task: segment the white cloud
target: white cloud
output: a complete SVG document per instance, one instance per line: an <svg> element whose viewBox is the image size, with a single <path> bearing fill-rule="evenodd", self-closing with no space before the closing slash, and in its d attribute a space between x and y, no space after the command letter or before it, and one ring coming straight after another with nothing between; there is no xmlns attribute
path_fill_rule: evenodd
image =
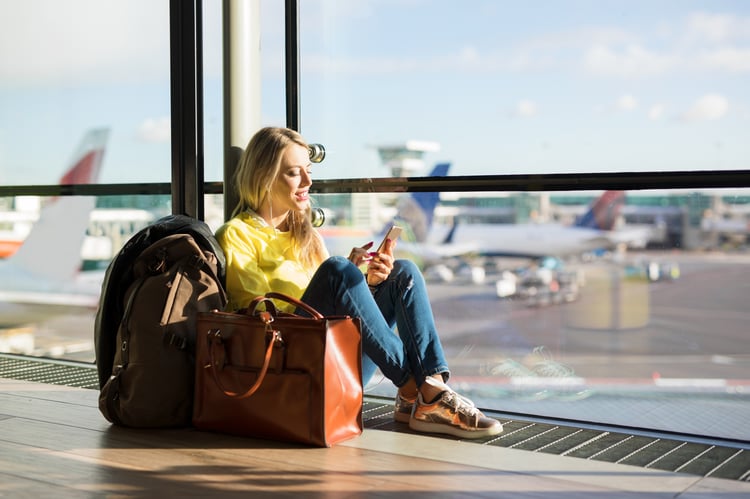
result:
<svg viewBox="0 0 750 499"><path fill-rule="evenodd" d="M170 141L171 131L171 122L169 117L163 117L159 118L151 118L147 119L138 127L137 136L141 141L155 143L164 143Z"/></svg>
<svg viewBox="0 0 750 499"><path fill-rule="evenodd" d="M460 52L459 59L463 62L469 64L476 64L481 62L481 57L476 47L470 46L465 46Z"/></svg>
<svg viewBox="0 0 750 499"><path fill-rule="evenodd" d="M62 82L138 81L169 78L169 32L163 27L168 26L168 4L164 2L155 4L149 0L130 0L126 2L111 0L39 0L32 2L5 2L0 19L0 80L6 83L25 84L41 84Z"/></svg>
<svg viewBox="0 0 750 499"><path fill-rule="evenodd" d="M636 44L631 44L619 50L603 45L597 45L584 52L584 68L588 71L595 74L624 77L636 77L663 73L675 66L675 60L672 56L659 54Z"/></svg>
<svg viewBox="0 0 750 499"><path fill-rule="evenodd" d="M681 116L684 121L692 122L716 120L725 116L729 109L729 102L724 96L716 94L707 94L696 101L687 112Z"/></svg>
<svg viewBox="0 0 750 499"><path fill-rule="evenodd" d="M338 57L325 54L313 54L306 56L302 62L303 72L308 71L323 74L335 74L375 75L429 72L451 72L455 71L488 72L508 69L511 63L507 62L500 57L481 54L475 46L467 45L455 51L443 53L428 57L389 55L378 57ZM280 73L283 69L283 58L279 57L273 68L266 68Z"/></svg>
<svg viewBox="0 0 750 499"><path fill-rule="evenodd" d="M750 72L750 48L747 43L750 38L750 18L732 14L694 12L679 21L661 25L653 31L635 31L629 34L621 33L618 38L591 37L580 41L583 70L595 75L628 78L658 76L677 71L706 72L720 71L737 72Z"/></svg>
<svg viewBox="0 0 750 499"><path fill-rule="evenodd" d="M664 114L665 110L665 106L662 104L653 104L649 109L647 115L650 120L655 121L659 120Z"/></svg>
<svg viewBox="0 0 750 499"><path fill-rule="evenodd" d="M518 117L524 118L528 118L532 117L536 115L538 111L538 107L535 102L527 99L521 99L517 104L513 114Z"/></svg>
<svg viewBox="0 0 750 499"><path fill-rule="evenodd" d="M696 63L700 69L719 70L725 70L731 72L743 72L750 71L750 48L722 47L717 49L702 51L696 55Z"/></svg>
<svg viewBox="0 0 750 499"><path fill-rule="evenodd" d="M638 106L638 102L636 98L629 94L625 94L617 99L616 105L617 109L623 111L632 111Z"/></svg>
<svg viewBox="0 0 750 499"><path fill-rule="evenodd" d="M744 18L730 14L699 12L694 12L689 15L686 22L685 30L688 40L692 40L697 42L722 43L750 38L750 18Z"/></svg>

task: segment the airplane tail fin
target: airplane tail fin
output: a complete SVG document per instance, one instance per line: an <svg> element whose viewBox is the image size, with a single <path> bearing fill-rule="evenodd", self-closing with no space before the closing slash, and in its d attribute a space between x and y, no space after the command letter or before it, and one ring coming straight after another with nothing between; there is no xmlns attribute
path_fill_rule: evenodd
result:
<svg viewBox="0 0 750 499"><path fill-rule="evenodd" d="M396 219L409 226L408 227L411 231L416 242L423 242L426 238L433 221L435 209L440 200L440 192L414 192L409 195L404 197L398 202ZM433 169L428 176L435 177L446 176L450 167L450 163L438 163Z"/></svg>
<svg viewBox="0 0 750 499"><path fill-rule="evenodd" d="M625 191L606 191L598 198L593 202L586 213L578 218L575 224L578 227L608 231L613 230L621 209L625 202Z"/></svg>
<svg viewBox="0 0 750 499"><path fill-rule="evenodd" d="M19 249L7 260L9 264L24 268L34 275L56 280L70 279L81 267L81 250L90 218L91 211L95 208L96 198L92 196L64 196L51 199L41 210L39 218ZM109 129L92 129L84 136L72 159L70 166L59 180L61 185L97 183L109 133Z"/></svg>

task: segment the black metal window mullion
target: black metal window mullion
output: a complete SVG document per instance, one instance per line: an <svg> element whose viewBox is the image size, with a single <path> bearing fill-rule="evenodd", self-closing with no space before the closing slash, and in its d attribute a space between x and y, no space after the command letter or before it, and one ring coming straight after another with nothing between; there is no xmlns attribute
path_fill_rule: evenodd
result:
<svg viewBox="0 0 750 499"><path fill-rule="evenodd" d="M300 132L300 100L299 96L300 88L300 81L299 70L300 66L299 53L299 0L286 0L285 5L285 50L286 98L286 113L287 127Z"/></svg>
<svg viewBox="0 0 750 499"><path fill-rule="evenodd" d="M171 140L172 154L172 194L172 212L184 214L203 219L204 215L203 188L204 176L203 139L202 30L202 4L200 0L170 0L170 7Z"/></svg>

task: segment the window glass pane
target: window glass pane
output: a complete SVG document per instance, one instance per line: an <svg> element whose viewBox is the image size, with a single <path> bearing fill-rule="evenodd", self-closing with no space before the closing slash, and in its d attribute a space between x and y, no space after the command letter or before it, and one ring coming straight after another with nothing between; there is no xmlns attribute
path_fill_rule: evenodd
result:
<svg viewBox="0 0 750 499"><path fill-rule="evenodd" d="M285 67L285 2L280 2L261 0L260 8L261 22L261 36L262 80L261 84L262 102L262 114L261 119L264 126L286 126Z"/></svg>
<svg viewBox="0 0 750 499"><path fill-rule="evenodd" d="M74 196L51 198L32 196L0 197L0 293L3 299L0 308L0 352L6 352L92 362L94 358L94 321L105 270L110 260L133 234L157 218L170 212L170 196L102 196L98 198Z"/></svg>
<svg viewBox="0 0 750 499"><path fill-rule="evenodd" d="M4 2L0 19L0 181L4 184L51 184L57 181L77 142L91 128L106 128L110 131L105 160L99 181L104 183L169 181L170 172L169 1L136 0L129 2L78 0L63 1L28 0L21 2Z"/></svg>
<svg viewBox="0 0 750 499"><path fill-rule="evenodd" d="M373 146L416 139L439 142L439 157L454 162L453 175L490 174L745 169L750 152L746 134L750 94L750 67L747 62L750 3L723 1L618 1L605 3L585 0L520 2L485 0L458 2L448 0L347 2L321 0L300 2L302 131L308 139L326 144L330 153L321 176L334 178L383 175ZM284 60L273 53L277 66Z"/></svg>
<svg viewBox="0 0 750 499"><path fill-rule="evenodd" d="M222 40L222 2L218 0L204 0L203 5L203 86L204 154L204 180L209 181L223 181L223 113Z"/></svg>
<svg viewBox="0 0 750 499"><path fill-rule="evenodd" d="M347 255L352 246L379 240L382 227L393 219L407 228L397 245L397 256L419 262L425 276L437 326L452 372L451 385L482 407L505 411L745 440L750 436L744 423L750 415L750 386L747 377L750 348L747 338L746 286L750 276L748 191L722 190L707 192L652 191L620 193L578 192L549 194L529 193L441 193L430 229L420 236L420 214L408 209L418 204L408 202L428 193L398 194L317 195L315 200L330 214L321 230L333 254ZM366 388L369 394L393 396L396 390L390 381L378 375Z"/></svg>

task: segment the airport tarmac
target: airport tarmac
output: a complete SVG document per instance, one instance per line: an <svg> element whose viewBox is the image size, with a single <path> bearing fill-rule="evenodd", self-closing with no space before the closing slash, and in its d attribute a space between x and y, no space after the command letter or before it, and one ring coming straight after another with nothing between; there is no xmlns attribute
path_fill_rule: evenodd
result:
<svg viewBox="0 0 750 499"><path fill-rule="evenodd" d="M483 285L430 284L429 291L444 346L456 360L469 354L473 361L489 364L509 358L524 364L541 360L534 353L535 348L544 347L544 357L572 366L579 375L591 378L650 378L657 377L750 379L750 312L746 293L750 285L750 255L685 255L673 253L653 253L641 257L679 263L681 277L674 281L649 282L618 273L618 268L608 263L595 263L582 266L587 280L576 303L531 308L522 302L498 299L495 295L492 277ZM640 255L630 255L632 260L640 259Z"/></svg>
<svg viewBox="0 0 750 499"><path fill-rule="evenodd" d="M750 282L750 255L714 253L648 252L628 255L628 262L644 265L651 261L679 264L679 279L650 282L622 272L623 266L600 261L579 266L587 275L579 299L572 303L533 308L517 300L501 300L496 297L493 275L488 275L485 284L433 283L428 284L437 324L452 370L452 382L480 406L523 414L533 414L750 441L750 344L750 310L747 299ZM383 395L395 393L386 381L370 389Z"/></svg>
<svg viewBox="0 0 750 499"><path fill-rule="evenodd" d="M582 264L587 278L578 301L533 308L518 300L498 299L494 286L496 276L488 274L484 283L458 282L428 282L437 326L452 370L452 383L482 407L525 414L535 414L707 435L750 441L746 421L750 421L750 309L747 298L750 287L750 255L713 253L650 252L628 255L629 261L676 262L681 270L679 280L650 282L629 277L607 262ZM0 332L0 348L28 354L94 363L93 327L95 311L61 317L42 325ZM390 396L395 392L388 380L376 380L367 387L370 393Z"/></svg>

